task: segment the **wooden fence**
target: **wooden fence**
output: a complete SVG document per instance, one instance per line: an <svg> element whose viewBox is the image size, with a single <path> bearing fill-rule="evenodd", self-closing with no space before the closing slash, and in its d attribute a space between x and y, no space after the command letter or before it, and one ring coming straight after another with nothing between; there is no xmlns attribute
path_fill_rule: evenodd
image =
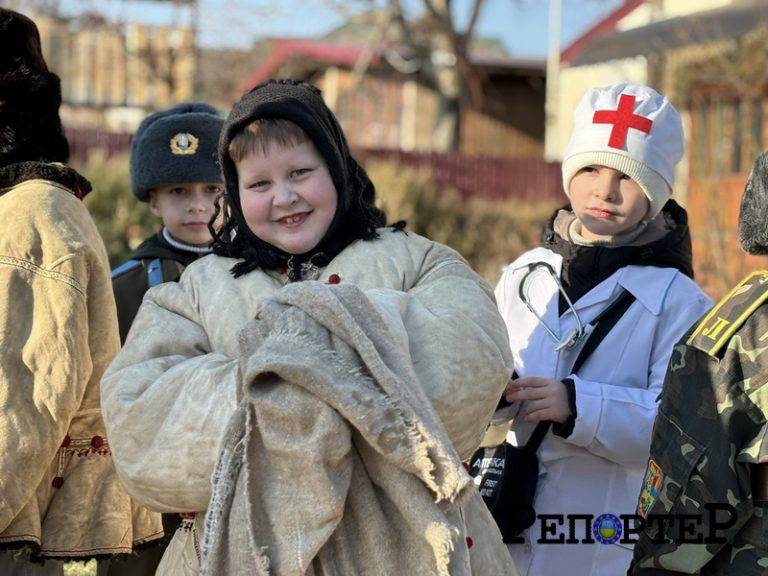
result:
<svg viewBox="0 0 768 576"><path fill-rule="evenodd" d="M533 202L565 199L562 191L560 163L546 163L543 159L476 156L468 156L457 154L450 154L367 149L355 151L355 157L364 164L372 160L393 162L406 167L428 170L434 182L440 187L452 187L466 197L480 197L495 200L514 198Z"/></svg>
<svg viewBox="0 0 768 576"><path fill-rule="evenodd" d="M85 161L90 154L97 150L103 151L108 156L124 153L128 154L130 150L130 145L132 134L122 133L112 133L100 131L66 128L65 134L69 142L71 159L79 161Z"/></svg>
<svg viewBox="0 0 768 576"><path fill-rule="evenodd" d="M371 161L389 161L405 167L427 170L438 187L452 187L466 197L479 197L494 200L514 198L532 202L563 199L559 163L549 163L537 158L513 158L418 152L409 152L387 149L359 149L354 151L354 155L363 165ZM66 129L66 135L69 140L72 158L83 162L92 151L101 150L108 156L129 152L132 134L112 133L88 130Z"/></svg>

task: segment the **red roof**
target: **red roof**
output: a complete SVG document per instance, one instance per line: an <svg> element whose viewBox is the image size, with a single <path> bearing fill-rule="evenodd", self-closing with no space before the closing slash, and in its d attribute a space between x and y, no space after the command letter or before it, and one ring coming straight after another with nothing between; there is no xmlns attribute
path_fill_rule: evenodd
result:
<svg viewBox="0 0 768 576"><path fill-rule="evenodd" d="M353 67L364 52L365 48L359 46L341 45L332 44L322 40L302 39L272 39L271 44L271 50L269 56L254 72L248 79L246 88L249 89L271 78L279 67L289 60L297 57L306 58L318 62L334 65ZM379 59L378 54L374 54L370 64L374 66L378 65Z"/></svg>
<svg viewBox="0 0 768 576"><path fill-rule="evenodd" d="M575 40L567 47L561 51L561 62L567 63L573 60L591 40L606 33L614 31L618 22L645 2L645 0L625 0L624 3L597 23Z"/></svg>
<svg viewBox="0 0 768 576"><path fill-rule="evenodd" d="M249 89L272 78L282 65L293 59L300 59L328 65L352 68L364 54L366 48L362 46L334 44L322 39L290 38L270 39L270 51L268 57L247 79L245 89ZM497 67L513 70L545 73L545 62L541 60L525 60L496 55L473 55L471 57L473 63L482 67ZM381 52L374 52L368 67L377 68L382 62ZM401 46L389 46L406 58L408 50Z"/></svg>

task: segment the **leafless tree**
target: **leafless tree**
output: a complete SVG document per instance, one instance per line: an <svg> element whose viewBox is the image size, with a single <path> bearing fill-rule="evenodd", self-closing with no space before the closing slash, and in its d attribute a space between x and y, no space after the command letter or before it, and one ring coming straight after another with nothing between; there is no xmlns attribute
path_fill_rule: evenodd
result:
<svg viewBox="0 0 768 576"><path fill-rule="evenodd" d="M454 151L459 148L461 121L461 102L470 94L477 100L477 89L469 52L471 42L484 0L473 0L469 20L464 31L458 30L451 11L451 0L422 0L425 7L429 25L430 33L426 35L426 41L417 41L404 16L400 0L390 0L395 21L413 48L422 64L424 73L436 89L439 100L439 110L433 135L434 143L438 149Z"/></svg>
<svg viewBox="0 0 768 576"><path fill-rule="evenodd" d="M455 20L453 0L420 0L421 12L417 17L410 17L404 8L402 0L386 0L378 28L373 32L369 49L354 70L359 74L365 72L372 53L381 53L401 72L417 74L436 91L438 99L438 112L433 131L433 147L442 151L456 151L459 147L460 139L462 102L478 102L480 95L479 85L470 59L470 49L485 0L472 0L468 14L467 22L462 26ZM326 0L326 4L341 12L350 15L362 9L373 11L382 6L374 0L359 0L350 3L337 0ZM400 56L402 51L386 51L387 45L392 43L392 38L396 38L401 48L405 48L405 57Z"/></svg>
<svg viewBox="0 0 768 576"><path fill-rule="evenodd" d="M60 0L6 0L5 5L6 3L7 8L23 12L30 10L38 13L42 13L50 15L58 15L60 8Z"/></svg>

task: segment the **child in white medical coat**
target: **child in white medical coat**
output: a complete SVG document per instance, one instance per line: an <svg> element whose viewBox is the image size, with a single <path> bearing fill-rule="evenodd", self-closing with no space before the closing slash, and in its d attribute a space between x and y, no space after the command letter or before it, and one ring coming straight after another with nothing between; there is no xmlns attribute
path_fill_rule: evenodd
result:
<svg viewBox="0 0 768 576"><path fill-rule="evenodd" d="M683 155L683 132L679 115L667 99L644 85L620 84L588 91L575 111L574 130L563 160L563 184L571 205L555 214L546 227L541 247L525 253L507 267L496 289L498 305L507 325L518 378L509 383L504 396L520 407L507 438L514 445L523 444L540 420L554 423L539 449L540 473L534 505L538 519L525 535L525 543L509 545L520 574L586 576L625 574L633 554L621 515L633 514L642 484L658 397L673 346L712 303L692 279L691 248L686 212L671 199L675 165ZM570 371L596 317L627 291L635 300L575 375Z"/></svg>

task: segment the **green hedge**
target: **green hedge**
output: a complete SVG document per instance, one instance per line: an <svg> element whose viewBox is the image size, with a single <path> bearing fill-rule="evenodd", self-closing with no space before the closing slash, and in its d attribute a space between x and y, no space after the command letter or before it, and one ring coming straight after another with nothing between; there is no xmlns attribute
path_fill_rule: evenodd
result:
<svg viewBox="0 0 768 576"><path fill-rule="evenodd" d="M134 248L145 238L160 229L160 220L150 212L146 203L137 201L131 192L130 185L128 155L107 158L102 152L96 152L90 156L86 164L73 166L90 180L94 190L85 198L85 203L91 213L104 240L112 268L128 259Z"/></svg>
<svg viewBox="0 0 768 576"><path fill-rule="evenodd" d="M453 189L438 190L431 181L428 172L406 169L392 163L372 162L366 167L377 188L378 202L386 211L390 221L405 219L408 223L407 229L453 247L462 254L479 273L492 283L498 279L501 267L531 247L537 245L543 223L555 207L550 201L534 204L512 199L505 201L465 200ZM93 154L85 165L75 166L92 182L94 190L85 200L103 237L113 266L125 261L138 243L159 228L159 220L149 212L147 205L136 200L130 192L127 156L107 158L102 154Z"/></svg>
<svg viewBox="0 0 768 576"><path fill-rule="evenodd" d="M474 269L491 283L498 281L502 267L525 251L538 244L543 225L556 206L550 200L532 205L519 200L491 201L474 198L464 199L457 191L450 189L438 190L431 181L428 172L401 168L391 163L370 163L367 169L376 186L379 205L387 212L390 221L405 219L408 223L407 229L452 247L462 254Z"/></svg>

